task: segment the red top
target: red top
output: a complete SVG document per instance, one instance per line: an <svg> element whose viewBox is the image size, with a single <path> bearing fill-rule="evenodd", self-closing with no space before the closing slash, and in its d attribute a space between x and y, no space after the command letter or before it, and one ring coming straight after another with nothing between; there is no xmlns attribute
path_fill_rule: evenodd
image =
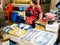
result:
<svg viewBox="0 0 60 45"><path fill-rule="evenodd" d="M8 4L7 5L5 11L5 16L10 16L10 15L12 11L13 7L11 3L10 3Z"/></svg>
<svg viewBox="0 0 60 45"><path fill-rule="evenodd" d="M30 5L27 9L26 7L25 14L29 9L32 13L32 15L30 16L38 17L41 12L42 12L41 8L37 7L39 6L37 4L34 8L34 10Z"/></svg>
<svg viewBox="0 0 60 45"><path fill-rule="evenodd" d="M8 5L7 3L6 10L7 11L12 11L13 7L11 3L9 3Z"/></svg>
<svg viewBox="0 0 60 45"><path fill-rule="evenodd" d="M39 15L42 11L41 8L40 8L36 5L34 8L34 10L30 5L27 9L26 7L25 13L28 13L26 12L30 10L32 14L31 16L27 17L26 23L27 21L28 24L32 24L35 19L39 17Z"/></svg>

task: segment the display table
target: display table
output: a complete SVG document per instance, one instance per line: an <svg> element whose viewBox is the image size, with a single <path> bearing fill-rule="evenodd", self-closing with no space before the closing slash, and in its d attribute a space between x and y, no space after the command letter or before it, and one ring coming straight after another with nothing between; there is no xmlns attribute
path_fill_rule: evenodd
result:
<svg viewBox="0 0 60 45"><path fill-rule="evenodd" d="M42 43L40 43L41 45L44 45L45 44L45 45L54 45L55 42L56 42L57 39L57 35L55 33L51 33L51 32L40 31L40 34L41 35L39 39L40 41L42 41ZM23 39L21 39L21 36L20 37L17 37L12 35L9 35L10 40L13 40L14 42L17 42L18 44L20 44L20 45L25 45L25 44L28 45L29 44L29 45L40 45L38 43L33 41L33 38L31 39L31 41L28 41ZM46 44L44 43L43 42L46 42ZM46 37L43 36L45 35ZM48 33L49 33L49 34ZM46 34L46 35L45 34ZM48 35L47 35L48 34ZM33 42L34 42L34 43ZM37 43L37 44L36 43Z"/></svg>
<svg viewBox="0 0 60 45"><path fill-rule="evenodd" d="M35 28L36 31L34 31L34 29L33 29L33 33L32 32L30 32L29 28L27 31L24 31L25 33L22 35L19 34L20 36L17 36L15 34L14 35L10 33L10 34L8 34L9 35L9 39L19 44L19 45L39 45L40 44L40 45L54 45L55 42L55 43L58 37L57 33L53 32L53 31L41 30L41 29L37 29L37 28ZM13 30L13 33L15 31L17 35L18 35L18 33L17 32L19 32L20 33L20 31L17 31L22 29L17 29L18 27L17 27L17 24L13 24L13 25L11 25L12 28L16 29L16 31L15 30ZM35 36L35 37L38 37L37 40L35 38L31 36ZM53 28L56 25L56 23L55 24L53 24ZM25 24L25 28L30 27L28 26L26 27L26 24ZM58 29L59 26L58 26L59 24L55 28L57 28ZM21 27L24 26L22 23ZM25 38L27 36L27 37L29 37L29 38ZM28 35L26 34L29 33ZM30 36L28 36L29 34ZM44 25L47 26L47 25ZM48 25L48 26L50 26ZM12 31L12 30L10 32ZM40 32L38 33L38 32ZM51 25L52 26L52 25ZM58 30L57 30L58 31ZM30 34L31 33L31 34ZM37 33L37 34L36 33ZM26 35L26 36L25 36ZM34 41L35 40L35 41ZM38 40L38 41L37 41Z"/></svg>

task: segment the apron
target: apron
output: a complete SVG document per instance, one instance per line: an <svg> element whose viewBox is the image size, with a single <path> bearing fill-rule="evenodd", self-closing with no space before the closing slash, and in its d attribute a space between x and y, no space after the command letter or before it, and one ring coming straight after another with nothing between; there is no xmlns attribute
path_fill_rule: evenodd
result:
<svg viewBox="0 0 60 45"><path fill-rule="evenodd" d="M33 22L37 17L33 16L29 16L31 17L28 17L26 22L31 25Z"/></svg>

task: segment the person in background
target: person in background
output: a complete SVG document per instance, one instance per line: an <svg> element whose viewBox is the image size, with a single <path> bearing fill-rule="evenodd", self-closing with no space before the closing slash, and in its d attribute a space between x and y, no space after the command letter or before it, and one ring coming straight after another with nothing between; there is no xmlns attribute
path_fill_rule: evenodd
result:
<svg viewBox="0 0 60 45"><path fill-rule="evenodd" d="M30 6L25 9L25 15L24 20L25 20L27 24L29 24L33 26L33 29L35 27L35 23L37 20L41 20L42 16L43 18L43 13L41 8L39 6L37 2L37 0L31 0L30 2Z"/></svg>

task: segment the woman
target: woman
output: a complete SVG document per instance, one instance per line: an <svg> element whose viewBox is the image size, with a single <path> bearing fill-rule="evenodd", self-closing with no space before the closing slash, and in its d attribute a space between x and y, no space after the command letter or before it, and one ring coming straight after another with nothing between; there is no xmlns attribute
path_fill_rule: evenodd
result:
<svg viewBox="0 0 60 45"><path fill-rule="evenodd" d="M32 25L34 26L32 27L35 27L35 23L37 19L40 20L41 20L41 19L43 15L41 14L43 14L41 9L38 5L37 2L37 0L32 0L30 1L30 5L27 9L26 7L25 14L25 16L24 20L26 20L26 23Z"/></svg>

